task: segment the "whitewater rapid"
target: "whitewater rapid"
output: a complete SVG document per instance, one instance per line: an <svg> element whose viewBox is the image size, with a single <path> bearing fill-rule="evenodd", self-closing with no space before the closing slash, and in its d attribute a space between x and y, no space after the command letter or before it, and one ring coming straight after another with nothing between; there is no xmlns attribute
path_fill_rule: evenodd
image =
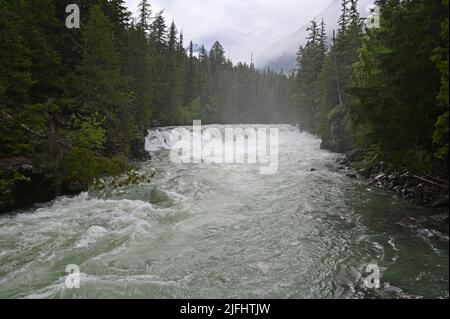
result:
<svg viewBox="0 0 450 319"><path fill-rule="evenodd" d="M72 197L61 197L52 202L0 216L0 298L359 298L370 297L393 298L436 297L448 298L448 226L443 225L441 216L435 212L403 201L391 194L372 189L362 180L351 179L338 169L336 162L342 156L320 149L320 139L306 133L301 133L293 126L283 125L279 127L278 173L271 175L260 174L258 164L178 164L171 162L169 154L171 147L169 127L151 130L147 136L146 148L152 155L152 160L138 164L140 173L152 177L150 182L114 190L103 196L87 193ZM365 268L370 264L378 265L381 273L381 288L372 290L364 286ZM66 288L66 267L73 264L80 268L80 289Z"/></svg>

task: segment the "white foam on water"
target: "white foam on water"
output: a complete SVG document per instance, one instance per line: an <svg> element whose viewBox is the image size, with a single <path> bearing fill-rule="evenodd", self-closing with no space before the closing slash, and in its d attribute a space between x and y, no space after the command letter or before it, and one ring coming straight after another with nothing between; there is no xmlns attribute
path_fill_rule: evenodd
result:
<svg viewBox="0 0 450 319"><path fill-rule="evenodd" d="M108 231L104 228L100 226L91 226L83 236L80 241L76 244L76 248L85 248L95 243L100 239L106 235Z"/></svg>

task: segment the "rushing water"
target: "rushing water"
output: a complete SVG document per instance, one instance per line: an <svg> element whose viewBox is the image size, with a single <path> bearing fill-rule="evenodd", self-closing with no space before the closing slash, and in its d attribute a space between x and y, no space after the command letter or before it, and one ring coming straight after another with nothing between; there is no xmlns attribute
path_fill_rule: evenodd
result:
<svg viewBox="0 0 450 319"><path fill-rule="evenodd" d="M39 207L0 217L0 297L7 298L324 298L371 298L448 297L448 226L444 216L395 198L392 193L384 193L367 186L363 181L350 179L336 169L338 155L319 149L320 141L313 136L296 131L294 127L282 126L279 135L279 169L275 175L261 175L258 165L173 164L168 157L167 133L155 131L149 133L147 149L158 153L151 161L140 164L142 172L154 176L151 183L114 191L106 197L95 197L85 194L74 197L63 197ZM365 289L363 281L367 264L377 264L381 271L381 289ZM80 289L67 289L65 285L66 267L70 263L81 267Z"/></svg>

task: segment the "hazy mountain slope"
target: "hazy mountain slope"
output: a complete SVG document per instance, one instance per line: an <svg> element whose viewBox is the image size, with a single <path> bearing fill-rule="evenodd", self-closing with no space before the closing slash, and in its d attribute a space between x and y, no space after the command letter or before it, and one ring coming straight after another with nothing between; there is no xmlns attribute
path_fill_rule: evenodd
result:
<svg viewBox="0 0 450 319"><path fill-rule="evenodd" d="M306 29L309 25L309 21L308 21L294 33L270 46L262 55L257 58L257 67L263 67L270 66L273 70L278 70L282 69L286 71L292 70L296 68L296 54L300 45L304 44L307 33ZM323 18L327 25L327 33L331 36L332 30L337 28L340 12L340 0L333 0L319 15L314 18L319 21ZM373 3L373 0L359 0L359 9L362 17L366 16L366 7Z"/></svg>

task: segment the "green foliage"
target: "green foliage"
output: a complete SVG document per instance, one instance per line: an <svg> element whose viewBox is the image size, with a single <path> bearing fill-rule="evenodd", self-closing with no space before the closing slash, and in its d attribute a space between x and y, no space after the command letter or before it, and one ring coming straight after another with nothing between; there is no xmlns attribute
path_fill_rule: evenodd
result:
<svg viewBox="0 0 450 319"><path fill-rule="evenodd" d="M449 140L449 111L440 116L439 117L435 126L436 128L433 135L433 139L434 143L441 146L437 154L438 158L446 162L448 158Z"/></svg>
<svg viewBox="0 0 450 319"><path fill-rule="evenodd" d="M118 176L110 176L100 179L96 179L89 189L89 193L99 197L106 197L110 196L112 192L134 186L150 183L152 178L154 174L150 176L145 175L137 171L133 170L130 170Z"/></svg>
<svg viewBox="0 0 450 319"><path fill-rule="evenodd" d="M103 149L106 138L105 135L105 131L102 127L103 121L97 121L97 115L90 117L84 117L79 115L73 114L71 117L72 123L72 127L75 131L71 134L75 139L75 145L81 148L97 151Z"/></svg>
<svg viewBox="0 0 450 319"><path fill-rule="evenodd" d="M185 123L191 123L193 119L192 117L192 113L190 111L189 107L181 105L180 105L176 108L175 117L175 122L180 125L182 125Z"/></svg>
<svg viewBox="0 0 450 319"><path fill-rule="evenodd" d="M334 134L351 133L350 140L371 151L377 159L386 161L393 166L405 166L415 171L433 170L437 167L447 171L448 146L448 0L430 2L425 0L413 0L409 1L389 0L378 1L382 18L381 28L362 31L358 14L356 0L341 0L342 10L337 34L333 38L332 45L326 53L322 65L316 61L320 51L312 54L318 26L312 21L306 46L299 51L296 99L303 128L327 138ZM343 136L334 136L332 140L340 140ZM435 153L441 162L437 166Z"/></svg>
<svg viewBox="0 0 450 319"><path fill-rule="evenodd" d="M144 132L153 124L164 125L187 125L197 118L205 123L222 122L270 121L276 115L275 122L280 122L290 105L289 81L286 76L267 70L258 72L253 65L240 64L235 66L227 60L225 50L219 42L214 43L209 53L204 46L197 58L192 42L188 54L184 48L183 37L173 22L168 28L161 11L152 17L150 1L140 0L138 21L133 22L124 0L77 0L81 10L81 29L68 29L64 27L65 7L64 2L49 0L3 0L0 4L0 158L28 156L54 180L56 193L65 185L83 189L102 176L119 174L127 170L126 163L136 148L135 141L142 141ZM2 180L2 188L6 188L18 181L15 177Z"/></svg>
<svg viewBox="0 0 450 319"><path fill-rule="evenodd" d="M4 196L8 196L11 192L12 191L14 186L19 182L29 182L30 180L29 178L20 173L16 172L14 172L8 176L0 168L0 199Z"/></svg>
<svg viewBox="0 0 450 319"><path fill-rule="evenodd" d="M300 47L297 58L298 65L297 80L297 92L295 101L299 111L299 117L302 129L315 133L317 131L316 124L317 109L316 100L316 96L318 92L316 84L323 66L327 49L326 44L325 24L323 20L320 27L314 19L307 30L309 33L305 47Z"/></svg>
<svg viewBox="0 0 450 319"><path fill-rule="evenodd" d="M201 119L202 109L201 99L199 98L195 98L197 99L192 100L190 106L190 110L191 116L193 120Z"/></svg>
<svg viewBox="0 0 450 319"><path fill-rule="evenodd" d="M443 0L442 2L447 14L441 25L441 36L442 42L440 47L436 49L436 53L433 59L441 73L441 85L438 97L438 103L439 109L442 113L438 118L435 126L435 130L433 136L433 142L440 147L437 152L437 157L445 163L448 163L449 141L449 19L448 14L449 4L449 0Z"/></svg>
<svg viewBox="0 0 450 319"><path fill-rule="evenodd" d="M91 150L79 148L75 148L67 155L64 165L64 177L73 185L85 189L92 183L102 177L109 176L118 176L129 170L129 167L127 163L124 159L119 157L109 158L95 155Z"/></svg>
<svg viewBox="0 0 450 319"><path fill-rule="evenodd" d="M443 18L442 5L436 2L431 3L420 0L406 2L390 1L380 2L383 19L382 29L369 31L359 52L360 59L355 66L357 85L350 91L360 100L350 108L350 113L356 128L361 127L370 128L362 138L365 143L377 145L382 157L395 165L404 165L420 171L428 169L432 161L432 153L434 152L433 139L434 124L439 116L436 97L439 93L439 75L433 64L431 58L440 42L440 22ZM435 133L435 140L440 142L439 133Z"/></svg>

